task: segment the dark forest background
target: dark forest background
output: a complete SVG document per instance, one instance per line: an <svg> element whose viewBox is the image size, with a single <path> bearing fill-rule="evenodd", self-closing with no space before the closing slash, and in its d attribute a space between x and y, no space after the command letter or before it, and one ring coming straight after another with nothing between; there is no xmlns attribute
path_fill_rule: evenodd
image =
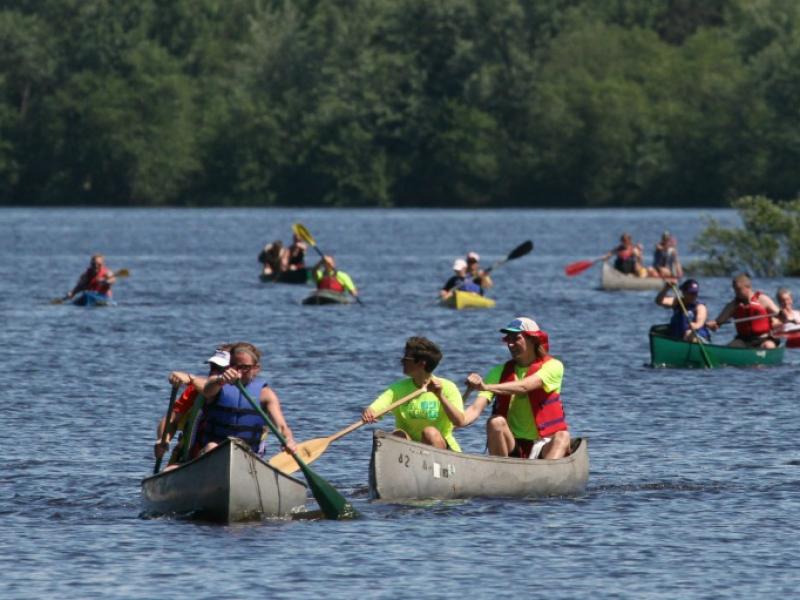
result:
<svg viewBox="0 0 800 600"><path fill-rule="evenodd" d="M0 202L7 204L410 206L610 206L723 205L745 193L796 198L800 185L800 3L792 0L141 0L0 0Z"/></svg>

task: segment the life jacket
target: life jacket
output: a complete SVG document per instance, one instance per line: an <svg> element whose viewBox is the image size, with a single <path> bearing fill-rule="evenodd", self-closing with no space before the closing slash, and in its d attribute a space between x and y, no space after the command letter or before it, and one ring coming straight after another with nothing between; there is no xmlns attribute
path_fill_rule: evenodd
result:
<svg viewBox="0 0 800 600"><path fill-rule="evenodd" d="M761 305L758 300L762 292L758 291L753 294L748 303L740 302L737 306L733 316L734 319L741 319L758 316L762 318L736 323L736 327L737 335L741 337L748 337L764 335L770 333L771 325L766 308Z"/></svg>
<svg viewBox="0 0 800 600"><path fill-rule="evenodd" d="M206 400L193 384L189 384L182 395L192 402L192 406L182 414L178 422L179 430L175 437L180 436L178 442L175 446L169 460L169 465L186 462L198 456L202 447L197 443L201 422L201 413Z"/></svg>
<svg viewBox="0 0 800 600"><path fill-rule="evenodd" d="M559 392L545 392L543 388L539 388L528 393L531 409L537 429L540 438L548 437L559 431L564 431L568 429ZM512 397L508 394L496 394L492 414L507 417ZM513 359L505 363L500 379L500 383L516 380L515 364ZM552 357L547 357L540 361L532 363L527 372L526 377L534 374Z"/></svg>
<svg viewBox="0 0 800 600"><path fill-rule="evenodd" d="M235 385L223 385L215 403L206 406L204 426L200 438L202 447L211 442L220 443L230 436L239 438L246 442L254 452L258 453L265 421L253 407ZM267 385L266 380L259 378L254 378L245 388L252 398L258 401L262 388Z"/></svg>
<svg viewBox="0 0 800 600"><path fill-rule="evenodd" d="M483 290L479 284L477 284L471 276L467 275L456 287L459 291L469 292L483 295Z"/></svg>
<svg viewBox="0 0 800 600"><path fill-rule="evenodd" d="M616 257L614 263L614 268L619 271L628 274L636 272L636 257L634 254L634 247L620 245L615 250Z"/></svg>
<svg viewBox="0 0 800 600"><path fill-rule="evenodd" d="M325 273L316 285L319 290L328 290L340 293L344 293L346 291L343 285L339 281L334 274L332 275Z"/></svg>
<svg viewBox="0 0 800 600"><path fill-rule="evenodd" d="M111 288L109 284L103 280L110 275L109 269L104 265L95 275L91 277L86 285L85 290L99 293L107 296L111 296ZM87 270L87 276L89 273Z"/></svg>
<svg viewBox="0 0 800 600"><path fill-rule="evenodd" d="M670 335L675 338L682 339L685 333L690 327L690 323L696 320L697 308L699 303L688 304L684 302L684 306L689 317L688 319L681 309L680 305L673 306L673 313L669 325ZM706 326L704 325L696 330L697 334L707 340L710 340L710 333Z"/></svg>

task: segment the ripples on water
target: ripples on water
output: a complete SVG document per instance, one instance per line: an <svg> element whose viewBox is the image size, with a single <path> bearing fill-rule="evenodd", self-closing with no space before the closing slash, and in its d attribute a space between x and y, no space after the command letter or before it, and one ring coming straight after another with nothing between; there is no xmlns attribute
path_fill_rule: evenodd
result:
<svg viewBox="0 0 800 600"><path fill-rule="evenodd" d="M637 598L795 596L800 461L793 443L797 435L797 354L788 353L789 364L774 369L695 371L649 369L646 329L667 314L652 303L652 293L603 293L596 290L599 272L564 278L564 264L603 253L624 229L651 245L665 227L678 234L683 254L702 226L698 213L683 211L466 211L50 210L3 210L0 218L1 340L11 372L3 390L0 594L3 598L64 597L150 598L159 596L236 597L474 597L524 595ZM506 357L496 329L518 314L532 314L550 333L554 351L567 365L564 394L572 432L590 437L591 476L583 498L534 501L479 500L398 505L368 502L366 485L370 437L368 427L332 445L314 468L352 500L363 515L357 522L269 521L223 527L177 519L140 519L139 481L152 469L151 442L168 398L167 372L173 368L203 371L203 360L219 342L247 338L266 350L265 374L280 396L298 440L328 435L357 419L359 410L400 374L396 363L408 335L423 334L441 344L446 356L438 372L459 382L470 369L482 370ZM287 235L292 221L301 220L361 286L366 307L301 307L302 287L259 284L255 257L264 243ZM475 248L487 265L527 238L535 240L535 253L496 270L496 309L461 314L435 307L436 292L456 255ZM70 288L94 251L104 251L112 268L131 268L132 276L115 287L119 307L94 311L47 304ZM712 315L727 301L729 286L725 279L701 280ZM483 451L482 423L459 433L465 451ZM770 294L782 282L798 288L797 280L758 282Z"/></svg>

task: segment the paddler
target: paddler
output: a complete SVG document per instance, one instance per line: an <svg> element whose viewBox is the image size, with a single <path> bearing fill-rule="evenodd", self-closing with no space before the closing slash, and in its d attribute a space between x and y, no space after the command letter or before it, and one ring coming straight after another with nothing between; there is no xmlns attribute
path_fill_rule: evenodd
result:
<svg viewBox="0 0 800 600"><path fill-rule="evenodd" d="M794 309L792 293L788 288L782 287L777 290L776 297L779 310L778 314L773 320L773 328L778 331L783 332L797 331L800 330L800 310Z"/></svg>
<svg viewBox="0 0 800 600"><path fill-rule="evenodd" d="M405 378L392 383L378 398L362 411L362 420L367 423L376 423L376 414L385 409L395 401L424 387L427 391L393 410L396 428L394 435L440 448L461 452L460 447L453 434L454 424L463 420L463 404L461 395L454 383L448 379L432 376L442 357L440 349L431 341L423 337L411 337L406 341L404 353L400 360Z"/></svg>
<svg viewBox="0 0 800 600"><path fill-rule="evenodd" d="M656 244L653 257L653 266L648 272L649 276L658 277L682 278L683 274L682 266L678 255L677 246L677 239L668 231L663 231L660 241Z"/></svg>
<svg viewBox="0 0 800 600"><path fill-rule="evenodd" d="M239 380L251 397L258 401L273 423L287 440L287 447L294 451L296 446L292 432L285 420L278 397L265 380L258 376L261 368L261 353L252 343L238 342L232 345L230 352L230 363L223 373L208 377L202 392L206 399L205 420L200 439L204 452L211 450L230 436L238 437L248 444L253 452L263 456L265 449L265 437L263 433L266 423L234 384Z"/></svg>
<svg viewBox="0 0 800 600"><path fill-rule="evenodd" d="M183 436L190 435L194 425L186 422L190 411L194 405L205 385L208 377L215 375L221 375L230 364L230 345L219 347L206 362L209 367L208 376L197 375L181 371L173 371L169 374L168 381L174 386L184 385L186 386L180 397L176 400L171 413L165 441L162 444L162 436L165 425L165 418L161 419L157 429L157 440L154 446L154 454L156 458L161 458L168 448L171 439L179 428L183 429ZM200 449L195 443L190 449L189 453L191 458L197 457ZM169 462L172 466L181 458L173 451ZM184 440L184 444L191 444L194 440Z"/></svg>
<svg viewBox="0 0 800 600"><path fill-rule="evenodd" d="M90 266L82 273L73 289L65 296L64 300L68 300L74 298L78 293L85 292L92 292L104 297L107 301L112 297L111 287L116 281L114 273L105 266L105 259L103 254L96 254L91 257Z"/></svg>
<svg viewBox="0 0 800 600"><path fill-rule="evenodd" d="M616 270L626 274L631 274L642 277L647 275L647 270L642 265L642 250L643 248L641 244L634 244L631 235L627 233L623 233L620 238L620 243L606 254L604 258L606 260L613 256L615 257L613 266Z"/></svg>
<svg viewBox="0 0 800 600"><path fill-rule="evenodd" d="M483 290L480 284L476 282L468 272L468 267L467 262L463 259L457 257L452 266L454 273L446 282L440 291L440 298L443 300L450 298L456 290L479 294L483 295Z"/></svg>
<svg viewBox="0 0 800 600"><path fill-rule="evenodd" d="M287 247L282 249L281 254L281 271L291 271L300 270L305 268L305 255L307 248L306 243L299 237L297 233L293 233L293 239L291 244Z"/></svg>
<svg viewBox="0 0 800 600"><path fill-rule="evenodd" d="M284 252L283 244L280 240L276 240L264 246L259 254L258 259L262 266L262 275L267 276L277 275L282 269L282 256Z"/></svg>
<svg viewBox="0 0 800 600"><path fill-rule="evenodd" d="M733 278L732 285L735 295L734 299L726 305L715 319L707 322L707 327L714 332L723 324L732 318L736 320L736 337L727 345L733 347L751 347L766 349L775 348L778 344L778 340L771 336L771 318L779 313L779 309L773 300L767 295L760 291L753 292L751 278L746 274L740 274Z"/></svg>
<svg viewBox="0 0 800 600"><path fill-rule="evenodd" d="M336 263L333 256L327 255L316 264L313 270L313 278L318 290L327 290L340 293L349 293L354 296L358 296L358 291L350 276L345 272L336 269Z"/></svg>
<svg viewBox="0 0 800 600"><path fill-rule="evenodd" d="M485 271L479 265L480 257L478 253L471 250L466 256L467 274L474 282L480 286L482 295L486 289L493 287L493 282L489 273Z"/></svg>
<svg viewBox="0 0 800 600"><path fill-rule="evenodd" d="M669 333L672 338L695 341L696 335L702 338L706 341L710 341L710 333L706 327L707 311L705 304L698 301L699 283L693 279L688 279L680 285L681 301L676 298L667 295L673 286L667 282L654 300L657 305L673 310L669 325Z"/></svg>
<svg viewBox="0 0 800 600"><path fill-rule="evenodd" d="M487 423L487 446L491 455L504 457L558 459L569 454L571 440L560 396L563 374L563 363L549 355L549 337L532 318L517 317L500 330L511 356L511 360L493 367L484 378L477 373L470 373L466 381L469 387L480 391L479 397L465 410L462 426L467 426L475 421L487 405L492 404L492 413Z"/></svg>

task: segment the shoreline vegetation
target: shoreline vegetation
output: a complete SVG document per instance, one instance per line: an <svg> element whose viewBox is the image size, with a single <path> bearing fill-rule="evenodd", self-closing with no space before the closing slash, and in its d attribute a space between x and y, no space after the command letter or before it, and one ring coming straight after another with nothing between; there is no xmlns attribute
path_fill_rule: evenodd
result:
<svg viewBox="0 0 800 600"><path fill-rule="evenodd" d="M792 198L800 187L800 122L795 116L800 77L800 3L777 0L539 0L354 0L347 2L260 0L144 0L136 3L101 0L7 0L0 15L0 206L105 206L111 197L115 206L506 207L722 207L745 195Z"/></svg>

